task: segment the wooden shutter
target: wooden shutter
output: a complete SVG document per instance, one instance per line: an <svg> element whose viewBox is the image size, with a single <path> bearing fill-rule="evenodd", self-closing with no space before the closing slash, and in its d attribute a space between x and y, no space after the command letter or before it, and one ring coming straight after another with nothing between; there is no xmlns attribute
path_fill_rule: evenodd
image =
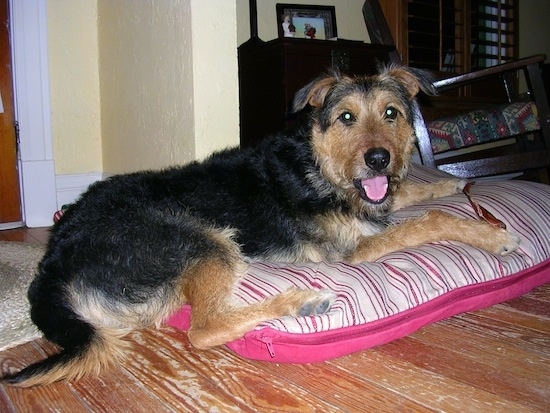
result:
<svg viewBox="0 0 550 413"><path fill-rule="evenodd" d="M444 72L461 73L507 61L517 59L518 33L518 0L379 0L404 62L411 66Z"/></svg>
<svg viewBox="0 0 550 413"><path fill-rule="evenodd" d="M436 71L459 72L464 68L468 51L468 20L466 16L465 0L412 0L407 3L408 43L408 49L409 65L428 69Z"/></svg>
<svg viewBox="0 0 550 413"><path fill-rule="evenodd" d="M517 1L513 0L472 0L471 9L471 36L472 40L471 63L473 69L493 66L517 58Z"/></svg>

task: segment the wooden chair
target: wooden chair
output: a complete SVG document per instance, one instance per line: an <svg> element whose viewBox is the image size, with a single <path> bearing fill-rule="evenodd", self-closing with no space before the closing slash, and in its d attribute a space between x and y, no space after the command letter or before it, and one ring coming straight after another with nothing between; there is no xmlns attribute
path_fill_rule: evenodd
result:
<svg viewBox="0 0 550 413"><path fill-rule="evenodd" d="M427 121L418 110L415 126L420 154L423 164L443 170L459 177L470 178L538 170L538 180L548 183L548 169L550 165L550 110L541 74L541 66L545 59L545 55L537 55L484 69L436 81L433 85L440 93L493 78L500 78L507 92L507 102L503 104L482 106L457 115ZM515 86L517 82L516 72L524 72L529 93L520 95ZM455 151L468 147L478 150L439 158L436 154ZM499 146L494 146L496 142L501 142Z"/></svg>
<svg viewBox="0 0 550 413"><path fill-rule="evenodd" d="M424 165L440 169L460 177L471 178L520 172L537 171L537 179L548 184L550 160L550 111L541 72L541 66L545 59L545 55L538 55L484 69L439 80L434 83L436 90L441 94L490 80L500 80L504 98L502 104L488 103L486 99L462 98L458 96L445 96L427 99L417 108L415 116L415 129L417 134L420 157ZM363 7L363 14L371 40L375 43L395 46L390 30L377 0L366 0ZM519 74L523 74L528 88L528 93L519 95L517 86ZM401 63L398 52L389 55L389 61ZM446 113L442 119L436 118L433 113Z"/></svg>

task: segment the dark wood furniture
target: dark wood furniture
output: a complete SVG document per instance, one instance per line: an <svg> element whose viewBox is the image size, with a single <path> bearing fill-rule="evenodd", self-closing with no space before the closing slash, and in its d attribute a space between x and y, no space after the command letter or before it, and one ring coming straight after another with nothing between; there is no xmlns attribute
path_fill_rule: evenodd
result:
<svg viewBox="0 0 550 413"><path fill-rule="evenodd" d="M268 134L282 130L292 122L291 105L295 93L317 76L333 67L349 74L375 73L378 62L388 62L388 54L395 48L391 46L367 44L359 41L347 41L343 40L333 41L280 38L265 42L254 37L238 48L239 68L240 107L241 146L245 147L255 145Z"/></svg>

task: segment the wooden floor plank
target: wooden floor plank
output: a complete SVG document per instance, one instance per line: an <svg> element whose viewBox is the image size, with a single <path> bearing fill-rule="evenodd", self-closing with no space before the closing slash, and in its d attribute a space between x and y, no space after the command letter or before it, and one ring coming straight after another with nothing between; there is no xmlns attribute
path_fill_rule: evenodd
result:
<svg viewBox="0 0 550 413"><path fill-rule="evenodd" d="M207 411L210 407L225 412L254 412L241 399L226 391L220 391L218 384L212 378L190 365L189 360L186 356L190 349L185 333L168 334L173 333L168 327L159 331L145 330L130 335L134 345L132 358L123 365L128 372L141 382L167 405L177 411Z"/></svg>
<svg viewBox="0 0 550 413"><path fill-rule="evenodd" d="M5 387L0 387L0 412L12 413L17 411L11 400L11 399L4 388Z"/></svg>
<svg viewBox="0 0 550 413"><path fill-rule="evenodd" d="M490 320L475 313L456 316L442 322L424 327L423 329L411 336L416 340L468 354L472 357L482 357L485 363L495 365L502 365L502 357L509 359L511 363L517 362L521 358L527 357L527 361L539 363L550 360L550 349L547 344L549 337L539 331L497 320ZM452 343L448 343L448 338L456 335L457 339ZM529 365L525 365L528 370Z"/></svg>
<svg viewBox="0 0 550 413"><path fill-rule="evenodd" d="M36 387L28 389L24 389L11 386L3 385L0 394L1 399L8 398L0 403L8 406L6 412L51 412L55 411L64 412L75 412L88 411L79 396L72 391L65 382L61 382L48 386ZM12 369L18 370L30 363L44 358L48 352L43 349L53 350L56 347L49 345L43 340L40 339L33 342L22 345L5 351L0 353L0 366L3 374L13 371Z"/></svg>
<svg viewBox="0 0 550 413"><path fill-rule="evenodd" d="M55 347L43 339L37 339L37 340L14 347L0 352L0 367L2 375L8 374L11 372L17 371L31 363L37 361L46 357L49 352L46 348L50 347L53 352Z"/></svg>
<svg viewBox="0 0 550 413"><path fill-rule="evenodd" d="M178 410L172 409L155 395L154 392L146 388L147 384L135 377L130 375L124 370L122 366L113 366L107 373L97 377L88 377L66 384L79 398L83 406L93 412L125 413L133 411L139 406L139 409L144 412L174 412ZM139 400L139 404L135 403Z"/></svg>
<svg viewBox="0 0 550 413"><path fill-rule="evenodd" d="M245 412L249 409L253 412L262 411L298 412L317 411L323 411L327 412L338 411L332 404L325 402L284 378L271 374L269 364L262 367L255 363L241 358L223 347L204 351L198 351L191 348L185 335L172 329L165 328L166 336L176 337L180 342L172 342L170 346L162 346L162 352L174 347L178 350L172 354L175 363L185 363L188 372L195 372L209 378L216 384L218 394L227 393L228 397L236 398L241 404Z"/></svg>
<svg viewBox="0 0 550 413"><path fill-rule="evenodd" d="M10 411L17 412L31 412L35 413L58 412L69 412L73 413L82 412L91 412L82 402L79 396L72 391L65 383L56 383L48 386L37 387L29 389L18 389L11 387L4 389L15 409Z"/></svg>
<svg viewBox="0 0 550 413"><path fill-rule="evenodd" d="M545 358L549 356L550 346L550 336L542 332L515 324L506 323L499 320L489 320L485 317L482 317L473 312L452 317L443 324L445 326L450 325L457 331L466 331L472 334L471 340L478 342L480 347L487 343L486 345L499 343L505 345L513 344L519 351L523 351L535 354L536 353Z"/></svg>
<svg viewBox="0 0 550 413"><path fill-rule="evenodd" d="M550 319L546 317L542 317L538 315L518 310L504 304L498 304L475 312L480 317L487 317L487 323L491 323L492 320L496 320L514 325L520 326L541 332L547 336L550 335ZM548 302L542 302L541 305L548 305Z"/></svg>
<svg viewBox="0 0 550 413"><path fill-rule="evenodd" d="M519 311L536 315L542 318L550 319L550 306L544 305L546 301L530 296L522 298L517 298L509 301L504 304L506 307L510 307L518 311Z"/></svg>
<svg viewBox="0 0 550 413"><path fill-rule="evenodd" d="M433 412L433 410L425 407L412 400L407 399L373 382L365 381L361 375L352 375L342 374L342 369L329 362L303 365L293 364L270 364L269 373L283 377L311 393L318 395L318 397L335 405L339 411L357 412L361 411L372 412L391 411L397 406L404 411L425 412ZM340 363L353 370L355 355L340 358Z"/></svg>
<svg viewBox="0 0 550 413"><path fill-rule="evenodd" d="M396 343L398 347L407 343L397 355L384 350L386 346L361 352L359 357L355 358L355 368L350 370L339 360L332 361L335 365L339 365L342 369L342 374L351 375L361 373L365 379L385 387L400 395L436 411L473 413L505 411L510 412L530 412L539 411L523 404L504 399L482 389L447 376L445 372L434 372L410 362L409 357L413 357L406 339L401 339L402 344Z"/></svg>
<svg viewBox="0 0 550 413"><path fill-rule="evenodd" d="M546 303L550 302L550 283L547 283L534 289L530 292L521 297L516 298L521 301L522 297L533 298L540 300L544 303Z"/></svg>
<svg viewBox="0 0 550 413"><path fill-rule="evenodd" d="M503 354L491 357L493 347L480 348L476 351L461 349L451 349L418 340L415 337L396 343L390 343L379 350L396 358L401 358L416 367L445 377L477 389L482 390L503 401L509 401L537 409L542 409L550 404L547 392L548 388L548 372L541 371L535 372L525 366L533 362L539 362L548 364L548 360L529 360L527 364L524 358L517 359L506 356L506 349L503 349ZM461 346L462 340L462 334L458 345ZM506 363L501 363L504 358L508 359ZM500 362L495 359L500 356ZM453 360L452 365L447 360Z"/></svg>
<svg viewBox="0 0 550 413"><path fill-rule="evenodd" d="M4 386L4 390L8 396L17 408L12 411L47 412L87 412L91 411L80 395L72 390L69 383L61 382L49 386L39 387L28 389L21 389L16 387ZM3 373L13 369L18 370L31 363L42 359L50 355L58 352L58 347L43 339L38 339L33 341L5 351L0 353L0 364Z"/></svg>
<svg viewBox="0 0 550 413"><path fill-rule="evenodd" d="M46 244L49 237L50 227L40 227L38 228L27 228L24 230L19 229L5 230L0 230L0 241L6 241L27 242L35 244Z"/></svg>

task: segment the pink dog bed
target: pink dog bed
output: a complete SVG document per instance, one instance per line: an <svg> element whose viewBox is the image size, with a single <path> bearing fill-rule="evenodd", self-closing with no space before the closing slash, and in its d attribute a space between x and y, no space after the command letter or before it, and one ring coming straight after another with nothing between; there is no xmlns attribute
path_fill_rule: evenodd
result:
<svg viewBox="0 0 550 413"><path fill-rule="evenodd" d="M261 324L241 338L226 345L245 358L277 362L305 363L322 361L383 344L409 334L426 325L463 312L479 309L519 296L550 280L550 186L522 181L477 182L471 189L471 196L505 224L510 231L520 236L521 244L518 250L506 256L498 256L455 242L443 242L402 250L383 257L376 262L353 265L342 263L320 263L300 265L262 262L253 264L235 291L235 298L244 304L257 302L292 287L317 289L327 288L339 295L329 313L317 316L280 318ZM426 208L441 209L461 217L478 218L465 195L459 194L400 210L395 216L398 221L422 213ZM420 182L433 181L449 175L416 165L411 170L410 179ZM185 306L168 320L166 324L185 330L189 328L191 307Z"/></svg>

